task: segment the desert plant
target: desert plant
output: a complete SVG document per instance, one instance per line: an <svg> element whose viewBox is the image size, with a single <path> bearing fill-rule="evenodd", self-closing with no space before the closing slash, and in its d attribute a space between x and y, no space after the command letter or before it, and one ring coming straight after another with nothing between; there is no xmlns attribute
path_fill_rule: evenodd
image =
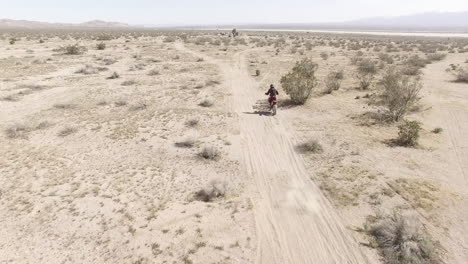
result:
<svg viewBox="0 0 468 264"><path fill-rule="evenodd" d="M26 126L22 125L14 125L9 127L4 131L6 136L11 139L21 138L25 138L28 131L28 129Z"/></svg>
<svg viewBox="0 0 468 264"><path fill-rule="evenodd" d="M17 40L16 38L10 38L9 43L11 45L15 44Z"/></svg>
<svg viewBox="0 0 468 264"><path fill-rule="evenodd" d="M224 181L217 180L213 180L207 186L196 192L195 191L194 198L196 200L206 202L210 202L217 198L225 197L227 188L227 183Z"/></svg>
<svg viewBox="0 0 468 264"><path fill-rule="evenodd" d="M380 82L380 84L383 89L382 96L383 102L386 107L391 118L395 121L400 120L420 99L419 95L422 85L419 80L419 78L414 78L404 75L394 67L392 67L385 72Z"/></svg>
<svg viewBox="0 0 468 264"><path fill-rule="evenodd" d="M211 99L207 99L209 98L202 100L199 104L200 106L205 107L210 107L214 105L214 101Z"/></svg>
<svg viewBox="0 0 468 264"><path fill-rule="evenodd" d="M314 140L312 139L300 144L296 147L297 149L298 150L303 153L321 153L323 152L323 148L321 144L316 140Z"/></svg>
<svg viewBox="0 0 468 264"><path fill-rule="evenodd" d="M416 121L405 121L404 123L398 126L399 130L398 137L394 142L401 146L412 147L416 146L418 144L419 134L419 133L421 129L420 123Z"/></svg>
<svg viewBox="0 0 468 264"><path fill-rule="evenodd" d="M197 154L202 158L208 160L217 160L219 159L221 154L219 150L217 148L213 147L205 147Z"/></svg>
<svg viewBox="0 0 468 264"><path fill-rule="evenodd" d="M147 74L147 75L151 76L155 76L160 74L159 70L155 69L150 70Z"/></svg>
<svg viewBox="0 0 468 264"><path fill-rule="evenodd" d="M378 217L376 221L366 229L375 240L376 244L384 258L384 263L389 264L436 264L441 263L440 258L437 253L438 251L434 243L426 232L421 224L414 217L404 216L398 211L394 211L392 215Z"/></svg>
<svg viewBox="0 0 468 264"><path fill-rule="evenodd" d="M102 71L106 71L109 69L105 67L95 67L91 65L85 65L85 66L76 71L75 73L79 74L83 74L87 75L91 74L95 74Z"/></svg>
<svg viewBox="0 0 468 264"><path fill-rule="evenodd" d="M447 54L441 53L435 53L427 55L427 59L430 61L440 61L446 58Z"/></svg>
<svg viewBox="0 0 468 264"><path fill-rule="evenodd" d="M66 55L78 55L83 54L86 50L87 49L83 47L78 45L79 44L75 44L73 45L69 45L63 48Z"/></svg>
<svg viewBox="0 0 468 264"><path fill-rule="evenodd" d="M329 57L328 53L324 52L322 52L321 51L320 56L323 60L327 60Z"/></svg>
<svg viewBox="0 0 468 264"><path fill-rule="evenodd" d="M467 69L459 68L455 73L455 81L458 82L464 83L468 83L468 71Z"/></svg>
<svg viewBox="0 0 468 264"><path fill-rule="evenodd" d="M337 71L333 71L328 74L325 80L325 92L328 94L332 93L334 91L339 90L340 86L341 88L341 83L344 77L344 72L341 70Z"/></svg>
<svg viewBox="0 0 468 264"><path fill-rule="evenodd" d="M199 124L199 120L197 119L189 119L191 120L187 120L185 123L186 126L190 127L194 127L198 125Z"/></svg>
<svg viewBox="0 0 468 264"><path fill-rule="evenodd" d="M359 82L360 88L364 90L369 89L369 88L372 84L378 71L377 65L372 60L368 59L363 59L357 63L357 67L356 78L357 78Z"/></svg>
<svg viewBox="0 0 468 264"><path fill-rule="evenodd" d="M136 84L136 81L134 80L127 80L123 82L120 84L123 86L128 86Z"/></svg>
<svg viewBox="0 0 468 264"><path fill-rule="evenodd" d="M96 46L96 49L99 50L105 50L106 48L106 44L102 42L100 44L99 42Z"/></svg>
<svg viewBox="0 0 468 264"><path fill-rule="evenodd" d="M255 73L257 77L260 76L260 72L261 73L259 69L257 69Z"/></svg>
<svg viewBox="0 0 468 264"><path fill-rule="evenodd" d="M310 59L306 58L302 60L297 62L291 71L282 77L280 81L285 92L290 96L293 103L300 104L304 104L308 99L311 94L312 90L317 84L317 79L315 74L319 66Z"/></svg>
<svg viewBox="0 0 468 264"><path fill-rule="evenodd" d="M120 78L120 76L117 72L113 72L107 79L116 79Z"/></svg>
<svg viewBox="0 0 468 264"><path fill-rule="evenodd" d="M176 146L182 148L191 148L195 145L196 141L193 137L190 136L176 142L175 145Z"/></svg>
<svg viewBox="0 0 468 264"><path fill-rule="evenodd" d="M61 137L65 137L75 133L78 131L76 128L72 127L67 127L59 131L57 135Z"/></svg>
<svg viewBox="0 0 468 264"><path fill-rule="evenodd" d="M433 128L432 133L437 134L439 134L443 132L443 129L439 127L438 127L434 129Z"/></svg>

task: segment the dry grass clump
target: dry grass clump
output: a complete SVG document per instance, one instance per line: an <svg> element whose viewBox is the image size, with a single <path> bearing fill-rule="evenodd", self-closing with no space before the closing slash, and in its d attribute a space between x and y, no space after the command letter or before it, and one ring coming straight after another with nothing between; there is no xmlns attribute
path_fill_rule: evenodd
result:
<svg viewBox="0 0 468 264"><path fill-rule="evenodd" d="M134 80L127 80L123 82L120 84L123 86L130 86L136 84L136 81Z"/></svg>
<svg viewBox="0 0 468 264"><path fill-rule="evenodd" d="M194 194L194 199L198 201L209 202L211 202L216 199L219 198L225 197L227 190L227 184L225 181L217 180L213 180L205 187L198 191Z"/></svg>
<svg viewBox="0 0 468 264"><path fill-rule="evenodd" d="M459 68L455 73L455 81L457 82L464 83L468 83L468 70L466 69Z"/></svg>
<svg viewBox="0 0 468 264"><path fill-rule="evenodd" d="M90 75L91 74L97 74L99 72L106 71L109 69L105 67L95 67L91 65L85 65L85 66L76 71L75 73L80 74Z"/></svg>
<svg viewBox="0 0 468 264"><path fill-rule="evenodd" d="M57 135L60 137L65 137L75 133L79 130L78 129L73 127L66 127L59 131Z"/></svg>
<svg viewBox="0 0 468 264"><path fill-rule="evenodd" d="M62 48L60 50L64 52L64 54L69 55L79 55L83 54L87 50L85 47L81 46L77 45L79 44L75 44L73 45L69 45Z"/></svg>
<svg viewBox="0 0 468 264"><path fill-rule="evenodd" d="M443 129L439 127L436 128L431 131L431 132L435 134L439 134L443 132Z"/></svg>
<svg viewBox="0 0 468 264"><path fill-rule="evenodd" d="M187 120L185 123L186 126L189 127L193 127L198 126L199 122L199 120L194 118L194 119Z"/></svg>
<svg viewBox="0 0 468 264"><path fill-rule="evenodd" d="M21 99L17 96L19 95L6 95L8 96L1 97L0 100L2 101L15 102L20 100Z"/></svg>
<svg viewBox="0 0 468 264"><path fill-rule="evenodd" d="M128 104L127 101L123 100L119 100L114 103L115 105L115 106L119 107L126 106Z"/></svg>
<svg viewBox="0 0 468 264"><path fill-rule="evenodd" d="M191 148L195 146L196 140L194 137L190 136L187 137L175 143L176 148L177 147L184 148Z"/></svg>
<svg viewBox="0 0 468 264"><path fill-rule="evenodd" d="M11 139L24 138L26 137L26 133L27 133L29 129L26 126L17 124L10 127L9 127L4 131L6 136Z"/></svg>
<svg viewBox="0 0 468 264"><path fill-rule="evenodd" d="M59 109L70 109L75 108L75 105L74 104L64 103L60 103L58 104L54 104L53 107Z"/></svg>
<svg viewBox="0 0 468 264"><path fill-rule="evenodd" d="M416 121L406 121L398 127L399 129L398 137L395 141L395 143L401 146L412 147L416 146L418 144L419 134L421 127L420 123Z"/></svg>
<svg viewBox="0 0 468 264"><path fill-rule="evenodd" d="M359 82L359 85L360 89L365 90L369 89L373 82L378 71L378 68L375 62L369 59L362 59L361 61L357 63L357 67L356 78Z"/></svg>
<svg viewBox="0 0 468 264"><path fill-rule="evenodd" d="M116 79L120 78L120 76L117 72L113 72L107 79Z"/></svg>
<svg viewBox="0 0 468 264"><path fill-rule="evenodd" d="M317 79L315 75L318 68L318 64L314 63L311 59L306 58L296 63L292 70L281 78L281 82L282 86L286 93L291 97L291 101L296 104L305 104L311 94L312 90L317 84Z"/></svg>
<svg viewBox="0 0 468 264"><path fill-rule="evenodd" d="M155 69L150 70L147 74L149 76L155 76L160 74L159 70Z"/></svg>
<svg viewBox="0 0 468 264"><path fill-rule="evenodd" d="M310 140L308 141L298 145L296 148L297 148L297 150L303 153L321 153L323 152L323 148L321 144L316 140Z"/></svg>
<svg viewBox="0 0 468 264"><path fill-rule="evenodd" d="M339 89L341 86L342 81L344 78L344 74L343 70L338 70L340 71L333 71L328 74L325 80L325 93L330 94L334 91L339 90Z"/></svg>
<svg viewBox="0 0 468 264"><path fill-rule="evenodd" d="M102 42L100 44L99 42L96 46L96 49L99 50L105 50L106 48L106 44Z"/></svg>
<svg viewBox="0 0 468 264"><path fill-rule="evenodd" d="M214 100L208 98L203 100L199 103L200 106L205 107L210 107L214 105Z"/></svg>
<svg viewBox="0 0 468 264"><path fill-rule="evenodd" d="M145 103L140 102L130 106L129 109L131 111L139 111L144 110L149 106Z"/></svg>
<svg viewBox="0 0 468 264"><path fill-rule="evenodd" d="M204 147L198 154L198 156L204 159L209 160L217 160L220 158L221 154L221 153L217 148L213 147Z"/></svg>
<svg viewBox="0 0 468 264"><path fill-rule="evenodd" d="M433 53L428 55L427 54L427 59L432 62L435 61L440 61L446 58L447 54L441 53Z"/></svg>
<svg viewBox="0 0 468 264"><path fill-rule="evenodd" d="M368 232L375 240L376 247L380 249L385 264L437 264L442 263L438 254L438 250L434 243L416 218L402 215L399 211L394 211L392 215L379 217L367 229Z"/></svg>
<svg viewBox="0 0 468 264"><path fill-rule="evenodd" d="M420 91L422 87L419 78L413 78L404 74L393 66L385 72L380 82L380 85L383 90L382 95L383 103L387 108L389 114L393 121L397 121L404 117L409 110L420 100Z"/></svg>

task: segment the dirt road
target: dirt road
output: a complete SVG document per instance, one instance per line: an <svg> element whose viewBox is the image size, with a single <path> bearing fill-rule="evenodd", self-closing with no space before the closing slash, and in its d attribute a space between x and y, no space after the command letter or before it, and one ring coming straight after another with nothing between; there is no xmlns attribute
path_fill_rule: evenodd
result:
<svg viewBox="0 0 468 264"><path fill-rule="evenodd" d="M281 111L277 117L273 117L259 113L255 113L252 108L258 99L266 99L248 73L246 59L247 53L237 53L231 63L223 63L191 51L193 53L219 65L224 73L226 84L231 89L232 95L229 102L230 110L237 113L240 118L240 123L243 164L249 179L253 180L253 187L249 191L254 202L255 217L258 241L256 263L368 263L361 252L358 243L352 238L342 222L329 203L323 196L317 186L309 179L310 173L306 171L303 160L300 155L295 152L293 138L282 120ZM178 48L190 52L179 44Z"/></svg>

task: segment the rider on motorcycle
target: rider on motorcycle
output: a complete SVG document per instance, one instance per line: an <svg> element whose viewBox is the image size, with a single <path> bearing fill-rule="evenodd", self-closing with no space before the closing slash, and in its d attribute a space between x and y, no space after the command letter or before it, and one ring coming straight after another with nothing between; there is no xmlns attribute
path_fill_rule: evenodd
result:
<svg viewBox="0 0 468 264"><path fill-rule="evenodd" d="M277 95L279 95L279 93L277 89L275 88L273 84L271 84L269 89L265 94L265 95L269 95L268 103L269 101L270 105L271 106L273 102L277 100Z"/></svg>

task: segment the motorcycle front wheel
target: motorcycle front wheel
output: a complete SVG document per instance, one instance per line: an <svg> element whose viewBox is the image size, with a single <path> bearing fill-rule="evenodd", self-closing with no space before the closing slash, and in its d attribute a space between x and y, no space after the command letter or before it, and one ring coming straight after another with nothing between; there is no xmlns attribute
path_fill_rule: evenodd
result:
<svg viewBox="0 0 468 264"><path fill-rule="evenodd" d="M272 107L272 114L274 117L277 113L277 106L275 103Z"/></svg>

